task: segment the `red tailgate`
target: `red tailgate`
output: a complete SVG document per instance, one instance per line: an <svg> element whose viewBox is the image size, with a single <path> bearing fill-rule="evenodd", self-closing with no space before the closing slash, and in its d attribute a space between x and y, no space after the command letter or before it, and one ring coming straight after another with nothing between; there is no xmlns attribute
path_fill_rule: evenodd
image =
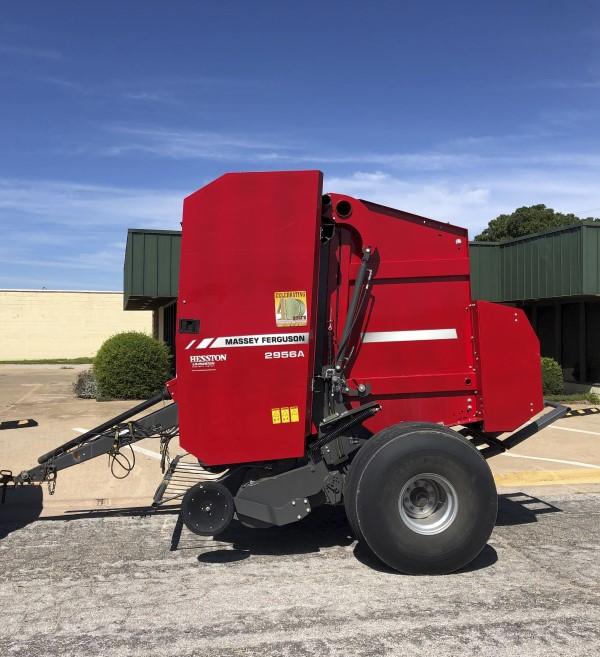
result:
<svg viewBox="0 0 600 657"><path fill-rule="evenodd" d="M476 305L476 320L478 339L482 407L485 432L513 431L543 409L543 401L539 342L527 318L522 310L488 302L478 301Z"/></svg>

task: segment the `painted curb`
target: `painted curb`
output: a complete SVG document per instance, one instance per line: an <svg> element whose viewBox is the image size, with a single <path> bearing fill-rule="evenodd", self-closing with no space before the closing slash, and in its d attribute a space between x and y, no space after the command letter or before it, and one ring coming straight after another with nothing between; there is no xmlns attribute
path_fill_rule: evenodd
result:
<svg viewBox="0 0 600 657"><path fill-rule="evenodd" d="M496 485L506 487L526 485L541 485L574 484L591 484L600 483L600 469L584 468L574 470L536 471L528 471L501 473L493 473L494 478Z"/></svg>

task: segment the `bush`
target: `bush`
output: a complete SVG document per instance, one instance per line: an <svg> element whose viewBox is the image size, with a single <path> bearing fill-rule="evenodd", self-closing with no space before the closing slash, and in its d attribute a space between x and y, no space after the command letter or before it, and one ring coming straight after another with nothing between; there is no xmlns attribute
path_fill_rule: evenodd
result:
<svg viewBox="0 0 600 657"><path fill-rule="evenodd" d="M554 359L547 357L542 357L541 360L543 387L544 394L558 395L563 392L564 382L562 369L559 363Z"/></svg>
<svg viewBox="0 0 600 657"><path fill-rule="evenodd" d="M170 374L170 353L166 345L143 333L137 332L125 332L114 335L103 343L94 360L94 373L98 387L99 399L147 399L161 390Z"/></svg>
<svg viewBox="0 0 600 657"><path fill-rule="evenodd" d="M91 399L95 399L97 396L97 384L92 370L90 369L79 372L73 385L73 391L76 396L80 398Z"/></svg>

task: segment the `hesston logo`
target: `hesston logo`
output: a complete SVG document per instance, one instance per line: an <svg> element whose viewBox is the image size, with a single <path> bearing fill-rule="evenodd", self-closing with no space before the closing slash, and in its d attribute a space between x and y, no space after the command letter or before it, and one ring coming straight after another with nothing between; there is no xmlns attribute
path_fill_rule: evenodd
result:
<svg viewBox="0 0 600 657"><path fill-rule="evenodd" d="M201 355L190 355L190 362L193 369L197 369L212 370L216 369L216 363L227 361L227 354L205 354Z"/></svg>

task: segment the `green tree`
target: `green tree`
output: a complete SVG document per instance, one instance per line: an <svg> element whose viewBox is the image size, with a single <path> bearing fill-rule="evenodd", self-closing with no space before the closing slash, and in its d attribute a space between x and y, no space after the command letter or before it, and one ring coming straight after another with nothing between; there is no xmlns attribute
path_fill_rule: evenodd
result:
<svg viewBox="0 0 600 657"><path fill-rule="evenodd" d="M475 237L475 241L493 242L506 240L578 223L582 221L599 221L591 217L582 219L571 213L565 214L547 207L543 204L520 207L510 214L503 214L490 221L487 228Z"/></svg>

